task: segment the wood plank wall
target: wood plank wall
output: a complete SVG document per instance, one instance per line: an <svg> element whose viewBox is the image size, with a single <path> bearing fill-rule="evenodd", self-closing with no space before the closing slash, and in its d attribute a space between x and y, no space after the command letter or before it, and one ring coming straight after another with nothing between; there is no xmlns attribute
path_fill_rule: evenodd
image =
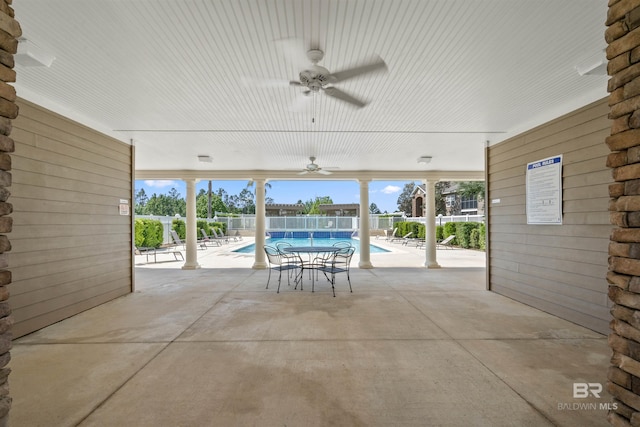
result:
<svg viewBox="0 0 640 427"><path fill-rule="evenodd" d="M609 151L604 141L610 132L609 108L606 99L595 103L487 149L487 193L489 238L488 259L488 283L491 290L602 333L608 333L610 317L606 278L608 266L608 246L611 229L608 208L608 184L612 182L611 172L605 165ZM527 163L560 154L563 154L563 225L527 225L525 205L525 176Z"/></svg>
<svg viewBox="0 0 640 427"><path fill-rule="evenodd" d="M20 116L14 122L13 135L16 147L13 162L12 196L14 225L8 262L13 275L10 301L15 322L14 337L19 337L127 293L131 292L133 279L131 216L120 215L118 207L121 199L127 199L132 208L132 147L23 100L19 100Z"/></svg>

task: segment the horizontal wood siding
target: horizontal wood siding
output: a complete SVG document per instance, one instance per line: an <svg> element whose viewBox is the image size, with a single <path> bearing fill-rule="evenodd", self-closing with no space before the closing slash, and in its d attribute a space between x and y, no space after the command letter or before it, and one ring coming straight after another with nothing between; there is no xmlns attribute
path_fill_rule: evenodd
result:
<svg viewBox="0 0 640 427"><path fill-rule="evenodd" d="M12 133L16 146L13 158L13 179L11 200L14 208L9 263L13 278L10 301L15 321L14 336L21 336L130 292L133 286L131 216L120 216L118 207L121 199L127 199L131 206L132 178L132 147L28 102L20 100L20 116L15 121Z"/></svg>
<svg viewBox="0 0 640 427"><path fill-rule="evenodd" d="M609 108L605 99L487 149L487 191L489 232L488 273L489 286L491 290L602 333L608 333L608 323L610 319L606 277L608 265L608 246L611 229L608 211L608 184L612 181L611 172L605 165L609 151L603 140L610 134ZM553 156L563 154L563 225L527 225L525 176L527 163ZM496 199L500 199L500 203L491 203Z"/></svg>

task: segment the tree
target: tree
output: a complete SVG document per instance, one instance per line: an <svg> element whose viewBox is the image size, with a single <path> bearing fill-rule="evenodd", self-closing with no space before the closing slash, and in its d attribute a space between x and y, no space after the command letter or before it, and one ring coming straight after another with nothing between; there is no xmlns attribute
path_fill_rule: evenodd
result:
<svg viewBox="0 0 640 427"><path fill-rule="evenodd" d="M208 192L203 189L201 189L196 199L196 216L199 218L207 218L208 212ZM213 213L218 212L227 212L227 208L224 204L221 198L216 194L211 194L211 210Z"/></svg>
<svg viewBox="0 0 640 427"><path fill-rule="evenodd" d="M143 215L145 214L146 206L149 200L144 189L143 188L141 189L135 193L135 202L134 200L135 206L134 211L136 215Z"/></svg>
<svg viewBox="0 0 640 427"><path fill-rule="evenodd" d="M330 196L326 196L318 197L317 195L315 199L310 199L305 202L299 201L299 203L303 203L305 207L304 212L305 214L316 215L320 214L319 205L322 204L334 204Z"/></svg>
<svg viewBox="0 0 640 427"><path fill-rule="evenodd" d="M484 181L470 181L466 182L460 182L458 188L458 194L465 197L470 198L476 197L479 199L484 199L485 193L485 185Z"/></svg>
<svg viewBox="0 0 640 427"><path fill-rule="evenodd" d="M397 200L398 210L399 212L403 212L408 215L411 215L412 209L412 198L411 194L415 188L415 182L411 182L404 185L403 189Z"/></svg>
<svg viewBox="0 0 640 427"><path fill-rule="evenodd" d="M443 193L447 191L451 186L451 182L447 181L440 181L435 184L435 211L436 215L440 214L445 215L447 214L445 196L444 198Z"/></svg>
<svg viewBox="0 0 640 427"><path fill-rule="evenodd" d="M369 212L372 214L381 214L381 212L380 210L375 203L371 203L369 208Z"/></svg>
<svg viewBox="0 0 640 427"><path fill-rule="evenodd" d="M149 215L170 216L177 214L184 216L186 215L186 202L179 194L175 188L172 188L167 195L161 194L162 195L153 194L146 204L145 213Z"/></svg>

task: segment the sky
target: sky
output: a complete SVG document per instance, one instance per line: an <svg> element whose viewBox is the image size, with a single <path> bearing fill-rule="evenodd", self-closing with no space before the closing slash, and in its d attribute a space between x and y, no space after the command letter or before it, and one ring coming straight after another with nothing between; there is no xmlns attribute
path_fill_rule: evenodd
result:
<svg viewBox="0 0 640 427"><path fill-rule="evenodd" d="M296 203L300 200L305 201L319 197L330 196L334 203L359 203L359 183L355 181L286 181L270 180L271 188L267 188L266 196L272 198L274 202L283 204ZM381 211L391 213L397 211L397 200L405 184L412 181L370 181L369 186L369 204L375 203ZM184 198L186 194L186 182L178 180L137 180L135 185L136 191L143 189L149 198L153 194L166 194L171 188L175 188ZM214 192L219 188L223 188L229 195L239 194L247 185L247 181L214 180L211 187ZM203 180L196 183L196 194L202 189L208 189L208 180Z"/></svg>

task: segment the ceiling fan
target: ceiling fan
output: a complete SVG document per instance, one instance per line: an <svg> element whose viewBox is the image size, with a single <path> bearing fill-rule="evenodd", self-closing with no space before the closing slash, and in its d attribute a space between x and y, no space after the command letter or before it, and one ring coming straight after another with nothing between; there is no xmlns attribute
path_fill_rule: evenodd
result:
<svg viewBox="0 0 640 427"><path fill-rule="evenodd" d="M359 108L364 107L367 103L337 88L333 85L358 76L380 70L387 70L386 63L379 57L373 61L353 68L340 71L333 73L318 64L324 56L324 51L317 49L312 49L307 52L307 58L311 61L312 65L299 72L299 81L289 81L290 86L297 86L305 88L302 93L307 96L322 92L328 96L344 101Z"/></svg>
<svg viewBox="0 0 640 427"><path fill-rule="evenodd" d="M316 157L312 156L309 159L311 163L306 165L305 169L298 173L298 175L302 175L310 173L317 173L325 175L329 175L333 173L332 172L328 170L326 169L328 168L322 168L317 164L315 163Z"/></svg>

